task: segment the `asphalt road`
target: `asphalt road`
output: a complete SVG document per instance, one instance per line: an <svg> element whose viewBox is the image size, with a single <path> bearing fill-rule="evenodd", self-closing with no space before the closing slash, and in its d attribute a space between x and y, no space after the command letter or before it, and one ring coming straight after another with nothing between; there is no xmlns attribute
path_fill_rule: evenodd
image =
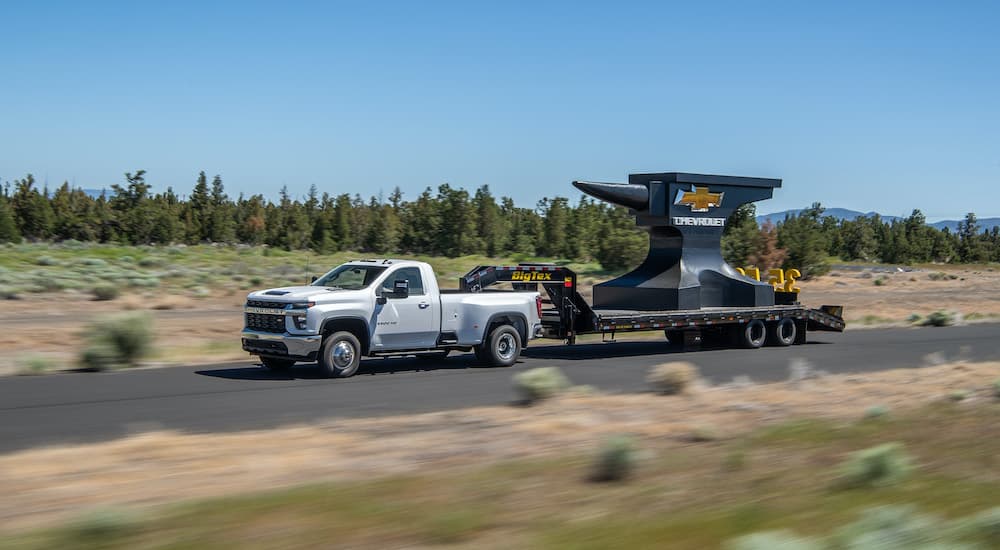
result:
<svg viewBox="0 0 1000 550"><path fill-rule="evenodd" d="M758 350L712 350L682 353L661 341L639 341L566 346L545 339L525 351L522 361L512 368L485 368L474 365L471 354L460 354L438 362L403 358L366 360L357 376L341 380L321 379L310 365L296 366L287 376L269 372L249 361L245 364L154 369L109 373L77 373L0 379L0 452L56 443L96 441L153 429L177 429L195 432L224 431L261 428L326 418L404 414L508 403L514 398L510 382L513 373L539 366L559 366L574 384L590 384L604 391L632 392L645 390L644 379L650 365L679 358L697 364L703 376L718 384L743 374L755 381L785 380L791 359L803 358L816 368L839 373L923 366L944 360L1000 360L1000 324L978 324L962 327L849 331L845 333L810 333L810 343L789 348L766 348Z"/></svg>

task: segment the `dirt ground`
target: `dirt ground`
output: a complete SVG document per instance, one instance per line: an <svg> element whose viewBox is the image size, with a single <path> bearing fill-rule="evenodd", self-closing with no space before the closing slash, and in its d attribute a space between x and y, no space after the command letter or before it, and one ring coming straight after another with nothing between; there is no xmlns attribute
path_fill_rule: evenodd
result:
<svg viewBox="0 0 1000 550"><path fill-rule="evenodd" d="M148 311L153 317L157 340L150 364L186 363L191 364L247 359L247 355L241 351L238 334L242 326L241 308L245 294L229 288L204 298L154 293L128 294L115 301L97 302L84 293L30 294L19 300L6 301L0 321L0 374L19 372L32 357L41 357L54 368L72 368L82 347L87 323L100 316L128 310ZM957 312L965 321L1000 320L1000 271L990 267L981 268L934 266L906 272L887 269L873 272L871 268L841 268L815 280L801 282L801 302L814 307L825 304L844 306L849 329L905 324L911 314L925 315L938 310Z"/></svg>
<svg viewBox="0 0 1000 550"><path fill-rule="evenodd" d="M975 406L994 401L992 382L1000 376L1000 362L975 364L958 364L855 375L805 375L800 371L786 382L760 385L736 383L713 387L697 384L684 395L668 396L653 394L610 395L571 393L531 407L505 406L376 419L332 420L322 423L268 430L221 434L147 433L104 443L32 449L0 456L0 524L12 528L31 526L99 506L145 506L181 500L269 489L322 480L346 481L453 468L470 468L512 459L556 457L589 452L611 434L630 434L641 447L661 454L679 446L692 444L693 434L708 435L723 440L793 418L820 418L849 422L860 420L870 407L882 406L892 415L936 402L952 402L954 406ZM955 392L962 392L963 401L954 401Z"/></svg>

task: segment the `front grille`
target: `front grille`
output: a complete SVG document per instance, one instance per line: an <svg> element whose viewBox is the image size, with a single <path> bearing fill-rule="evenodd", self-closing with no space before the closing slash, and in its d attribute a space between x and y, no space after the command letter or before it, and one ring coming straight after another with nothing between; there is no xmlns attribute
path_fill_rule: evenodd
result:
<svg viewBox="0 0 1000 550"><path fill-rule="evenodd" d="M276 315L245 313L245 320L247 329L276 333L285 333L285 315ZM253 307L265 307L263 306L250 306Z"/></svg>
<svg viewBox="0 0 1000 550"><path fill-rule="evenodd" d="M276 309L284 309L288 303L282 302L260 301L258 300L248 300L246 303L247 308L248 307L271 308Z"/></svg>

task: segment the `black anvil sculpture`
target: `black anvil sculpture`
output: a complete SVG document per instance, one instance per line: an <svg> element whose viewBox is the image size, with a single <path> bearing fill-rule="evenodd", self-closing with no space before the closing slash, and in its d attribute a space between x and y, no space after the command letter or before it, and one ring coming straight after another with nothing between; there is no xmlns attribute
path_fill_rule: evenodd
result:
<svg viewBox="0 0 1000 550"><path fill-rule="evenodd" d="M573 185L593 197L629 208L636 217L638 226L649 226L650 248L646 259L638 268L616 279L593 286L594 309L656 310L688 310L712 307L768 306L776 303L772 285L742 275L722 259L720 240L728 218L739 206L772 197L773 189L781 186L781 179L771 179L680 173L655 173L651 174L630 174L628 184L601 183L574 181Z"/></svg>

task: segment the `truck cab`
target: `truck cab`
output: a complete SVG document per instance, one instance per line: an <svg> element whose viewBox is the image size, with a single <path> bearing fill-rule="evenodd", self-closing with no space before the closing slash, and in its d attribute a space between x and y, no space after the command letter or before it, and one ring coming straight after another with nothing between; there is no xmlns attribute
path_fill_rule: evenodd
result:
<svg viewBox="0 0 1000 550"><path fill-rule="evenodd" d="M478 358L491 365L513 365L526 343L541 333L540 309L541 303L538 292L473 293L460 291L441 291L431 265L409 260L380 259L352 261L336 267L306 286L286 287L257 291L248 295L244 311L243 349L258 356L267 368L284 369L299 361L317 361L324 372L331 376L351 376L357 371L361 357L394 354L408 354L443 356L452 350L475 351Z"/></svg>

